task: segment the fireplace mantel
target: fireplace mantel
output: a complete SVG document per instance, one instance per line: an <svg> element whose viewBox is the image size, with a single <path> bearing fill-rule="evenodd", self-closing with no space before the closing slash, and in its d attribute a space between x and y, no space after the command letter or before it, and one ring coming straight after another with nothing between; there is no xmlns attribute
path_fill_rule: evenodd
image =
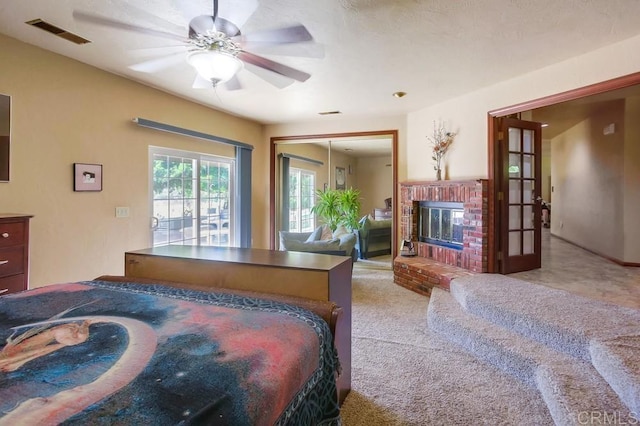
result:
<svg viewBox="0 0 640 426"><path fill-rule="evenodd" d="M412 239L417 257L411 260L412 265L420 264L420 257L425 260L424 264L443 264L473 273L488 272L488 180L484 179L455 181L451 180L431 181L408 181L400 183L400 237L404 240ZM418 219L419 205L421 201L431 201L463 203L463 245L462 250L440 246L418 241ZM398 277L398 273L403 273L402 268L396 268L395 263L406 264L400 256L394 264L394 271L396 282L405 281L402 277Z"/></svg>

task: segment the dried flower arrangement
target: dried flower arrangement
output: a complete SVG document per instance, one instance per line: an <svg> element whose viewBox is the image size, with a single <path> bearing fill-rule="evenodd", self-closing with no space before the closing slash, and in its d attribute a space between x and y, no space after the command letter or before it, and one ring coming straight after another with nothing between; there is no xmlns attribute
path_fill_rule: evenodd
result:
<svg viewBox="0 0 640 426"><path fill-rule="evenodd" d="M437 174L436 176L437 180L441 180L441 163L443 158L452 144L456 135L457 134L446 130L442 122L438 123L437 126L434 120L434 125L433 136L427 138L432 146L432 159L435 163L434 166L434 170L436 170Z"/></svg>

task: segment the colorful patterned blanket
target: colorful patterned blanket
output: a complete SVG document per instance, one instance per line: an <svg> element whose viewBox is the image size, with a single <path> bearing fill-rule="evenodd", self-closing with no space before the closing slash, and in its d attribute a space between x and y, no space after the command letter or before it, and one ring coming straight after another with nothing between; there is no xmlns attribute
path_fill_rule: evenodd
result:
<svg viewBox="0 0 640 426"><path fill-rule="evenodd" d="M209 293L153 285L89 281L80 283L58 284L0 298L0 366L0 424L118 424L153 425L198 424L259 425L340 424L335 379L338 360L326 322L307 310L276 302L227 294Z"/></svg>

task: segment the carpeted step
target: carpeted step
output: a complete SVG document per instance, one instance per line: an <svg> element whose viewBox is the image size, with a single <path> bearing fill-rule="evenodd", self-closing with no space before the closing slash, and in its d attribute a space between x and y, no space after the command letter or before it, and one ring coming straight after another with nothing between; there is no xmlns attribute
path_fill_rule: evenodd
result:
<svg viewBox="0 0 640 426"><path fill-rule="evenodd" d="M640 411L640 344L628 345L629 340L640 335L640 311L578 296L565 291L550 288L501 275L480 274L473 277L458 278L451 283L451 293L466 310L489 321L542 343L553 349L590 362L631 410ZM621 344L621 340L625 340L627 344Z"/></svg>
<svg viewBox="0 0 640 426"><path fill-rule="evenodd" d="M590 352L593 364L596 369L607 381L629 408L640 416L640 333L629 335L620 335L605 339L593 339L590 344Z"/></svg>
<svg viewBox="0 0 640 426"><path fill-rule="evenodd" d="M455 279L451 284L451 293L467 311L549 346L554 349L585 360L590 360L589 341L595 338L609 338L613 332L621 334L640 334L640 311L578 296L565 291L534 284L506 276L494 274L479 274L472 277L463 277Z"/></svg>
<svg viewBox="0 0 640 426"><path fill-rule="evenodd" d="M635 413L629 410L614 391L594 369L591 365L583 361L579 361L575 364L569 365L564 364L544 363L540 365L536 372L536 384L554 420L557 425L624 424L634 420ZM617 419L615 424L610 422L613 417ZM605 421L605 417L610 420Z"/></svg>
<svg viewBox="0 0 640 426"><path fill-rule="evenodd" d="M434 289L428 306L427 319L430 328L463 347L476 356L512 374L527 384L538 388L544 399L556 424L585 424L578 415L583 412L592 412L605 410L629 417L629 411L617 395L598 373L591 364L582 360L554 350L545 345L506 329L475 315L466 312L450 294L440 289Z"/></svg>

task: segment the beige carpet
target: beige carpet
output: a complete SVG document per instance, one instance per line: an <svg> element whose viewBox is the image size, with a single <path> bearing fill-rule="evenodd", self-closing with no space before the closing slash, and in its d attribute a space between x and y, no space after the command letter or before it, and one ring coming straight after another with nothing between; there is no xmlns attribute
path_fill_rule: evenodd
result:
<svg viewBox="0 0 640 426"><path fill-rule="evenodd" d="M373 269L392 270L392 255L384 255L382 256L378 256L367 259L358 259L354 266L360 269Z"/></svg>
<svg viewBox="0 0 640 426"><path fill-rule="evenodd" d="M426 314L429 299L393 284L392 271L355 266L353 280L353 355L352 390L342 408L343 425L537 425L551 425L553 422L538 392L495 368L475 358L427 329Z"/></svg>

